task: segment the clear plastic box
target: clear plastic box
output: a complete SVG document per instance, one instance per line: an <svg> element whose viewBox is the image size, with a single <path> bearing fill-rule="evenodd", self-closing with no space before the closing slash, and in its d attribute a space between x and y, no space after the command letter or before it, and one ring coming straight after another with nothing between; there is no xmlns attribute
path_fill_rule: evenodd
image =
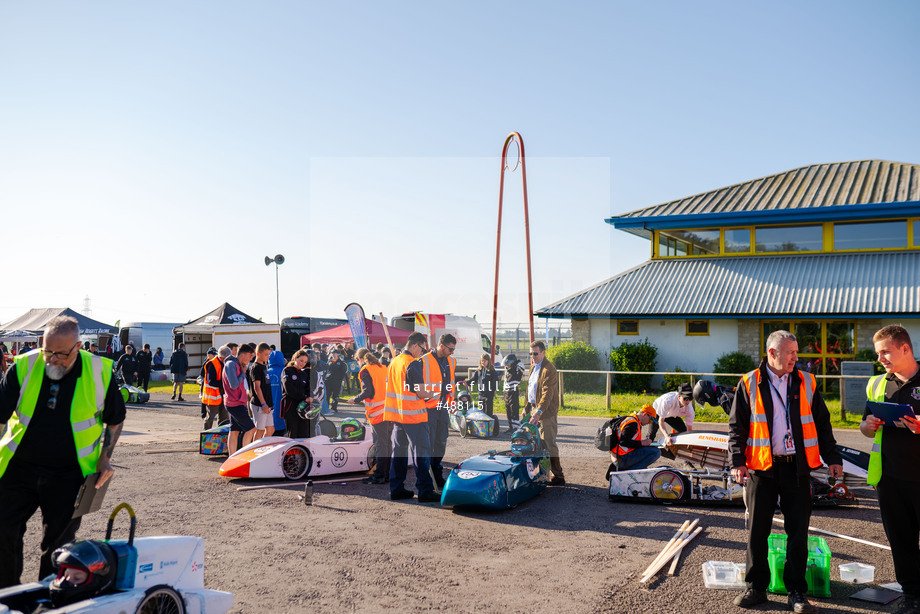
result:
<svg viewBox="0 0 920 614"><path fill-rule="evenodd" d="M841 580L844 582L848 582L856 584L869 583L873 582L874 578L875 566L852 561L851 563L841 564L838 566Z"/></svg>
<svg viewBox="0 0 920 614"><path fill-rule="evenodd" d="M744 580L746 568L746 564L718 561L707 561L702 564L702 569L704 584L706 588L715 589L728 589L743 590L746 586Z"/></svg>

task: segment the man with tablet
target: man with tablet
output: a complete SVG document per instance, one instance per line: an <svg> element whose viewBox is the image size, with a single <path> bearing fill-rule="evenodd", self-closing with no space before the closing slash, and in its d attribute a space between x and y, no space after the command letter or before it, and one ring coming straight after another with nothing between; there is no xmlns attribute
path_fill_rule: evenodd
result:
<svg viewBox="0 0 920 614"><path fill-rule="evenodd" d="M904 327L892 325L884 327L873 335L874 348L887 374L871 377L867 386L867 395L870 402L884 402L910 406L915 416L905 415L888 424L882 417L874 415L867 404L860 430L866 437L874 437L868 473L868 483L877 486L881 517L891 549L896 577L903 589L904 597L898 614L920 614L920 480L920 423L916 416L920 411L920 364L916 361L908 331Z"/></svg>

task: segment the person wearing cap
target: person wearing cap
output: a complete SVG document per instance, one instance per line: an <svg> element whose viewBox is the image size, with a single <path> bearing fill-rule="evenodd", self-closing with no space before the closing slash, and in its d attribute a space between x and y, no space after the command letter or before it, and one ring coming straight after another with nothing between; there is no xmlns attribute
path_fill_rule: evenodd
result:
<svg viewBox="0 0 920 614"><path fill-rule="evenodd" d="M218 425L230 419L223 402L223 386L222 373L224 360L232 354L228 346L223 346L218 350L212 347L207 350L207 359L202 368L203 375L202 380L202 409L201 416L204 421L204 430L212 429L216 418Z"/></svg>
<svg viewBox="0 0 920 614"><path fill-rule="evenodd" d="M689 383L682 383L675 391L669 392L656 398L652 404L657 414L658 422L666 443L671 444L671 434L685 432L692 429L695 413L694 407L692 403L692 388ZM657 428L653 428L652 438L654 438Z"/></svg>
<svg viewBox="0 0 920 614"><path fill-rule="evenodd" d="M657 447L652 447L652 439L642 437L642 428L654 422L657 417L656 411L652 405L646 404L637 412L628 416L621 420L617 427L617 438L611 451L611 458L618 471L645 469L661 457L661 450Z"/></svg>

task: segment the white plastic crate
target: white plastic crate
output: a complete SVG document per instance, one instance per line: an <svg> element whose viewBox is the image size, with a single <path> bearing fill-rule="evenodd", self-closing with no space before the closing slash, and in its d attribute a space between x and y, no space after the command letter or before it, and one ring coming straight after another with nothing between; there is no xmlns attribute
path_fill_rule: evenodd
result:
<svg viewBox="0 0 920 614"><path fill-rule="evenodd" d="M842 564L838 565L841 581L857 584L868 583L873 582L875 568L874 566L857 562Z"/></svg>
<svg viewBox="0 0 920 614"><path fill-rule="evenodd" d="M707 561L702 564L702 569L704 584L706 588L715 589L722 589L743 590L746 586L744 580L746 568L746 564L718 561Z"/></svg>

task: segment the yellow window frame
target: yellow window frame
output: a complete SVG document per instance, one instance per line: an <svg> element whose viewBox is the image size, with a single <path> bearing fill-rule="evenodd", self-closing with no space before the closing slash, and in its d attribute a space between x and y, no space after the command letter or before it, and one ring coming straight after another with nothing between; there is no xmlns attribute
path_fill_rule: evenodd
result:
<svg viewBox="0 0 920 614"><path fill-rule="evenodd" d="M822 236L822 250L784 252L756 252L755 231L756 227L767 228L777 228L799 226L803 224L789 224L750 226L736 226L720 227L719 254L688 254L671 256L661 255L659 248L661 230L654 230L652 237L652 259L690 258L733 257L758 256L789 255L824 253L852 253L915 250L920 249L920 236L915 236L914 229L914 224L920 221L920 217L909 217L884 221L899 221L904 220L907 225L907 247L878 248L834 250L834 227L837 222L821 222ZM725 248L725 235L727 230L748 230L750 249L745 252L727 252ZM874 219L846 221L848 222L866 222L883 221Z"/></svg>
<svg viewBox="0 0 920 614"><path fill-rule="evenodd" d="M635 319L624 319L622 320L617 320L617 335L639 335L639 321ZM635 323L635 331L628 331L624 332L622 329L622 325L626 323Z"/></svg>
<svg viewBox="0 0 920 614"><path fill-rule="evenodd" d="M686 336L709 336L710 332L709 319L694 319L692 320L686 320L685 322ZM705 323L706 328L705 332L691 332L690 327L690 323Z"/></svg>

